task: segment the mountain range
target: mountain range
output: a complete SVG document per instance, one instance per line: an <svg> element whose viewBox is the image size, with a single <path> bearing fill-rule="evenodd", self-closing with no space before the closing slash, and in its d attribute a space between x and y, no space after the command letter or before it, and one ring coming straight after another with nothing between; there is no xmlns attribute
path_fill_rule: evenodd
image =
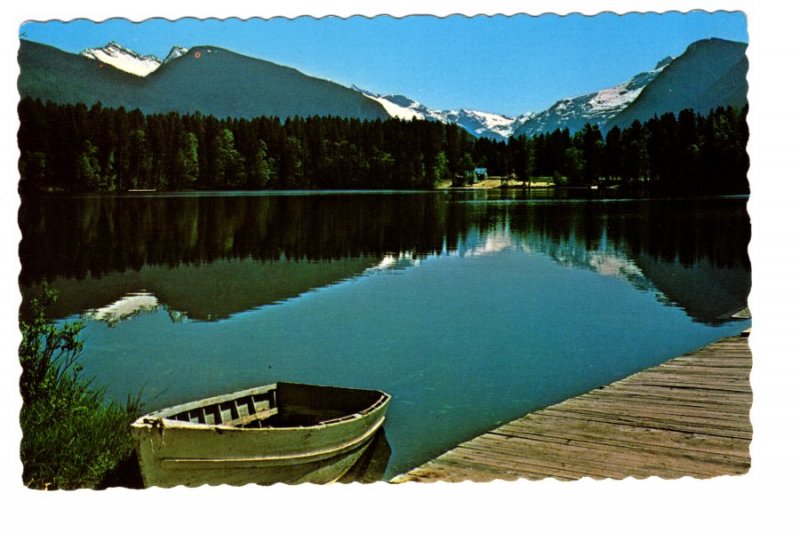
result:
<svg viewBox="0 0 800 533"><path fill-rule="evenodd" d="M114 42L74 54L22 39L19 54L20 74L18 86L21 95L62 103L101 104L112 107L138 108L145 113L169 112L210 114L219 117L250 118L263 115L280 117L330 115L366 119L416 119L456 124L475 136L498 140L521 134L530 135L568 128L573 132L588 123L607 130L615 126L626 127L635 120L644 121L656 115L691 108L703 114L718 106L744 106L747 101L747 71L746 44L713 38L694 42L677 58L667 57L648 71L642 72L614 86L579 96L561 99L543 111L525 113L516 117L477 110L436 110L408 97L397 94L378 94L355 86L347 87L301 73L295 69L212 46L173 47L163 60L151 55L141 55Z"/></svg>
<svg viewBox="0 0 800 533"><path fill-rule="evenodd" d="M433 110L418 102L402 95L380 95L353 87L380 103L391 116L404 119L416 118L457 124L476 136L501 140L523 134L529 136L566 128L576 132L588 123L606 131L614 126L626 127L635 120L644 121L661 114L691 108L703 114L719 106L743 107L747 102L747 71L746 44L718 39L705 39L692 44L678 58L666 57L650 70L636 74L630 79L614 86L579 96L561 99L542 112L530 112L514 117L472 110L441 111Z"/></svg>

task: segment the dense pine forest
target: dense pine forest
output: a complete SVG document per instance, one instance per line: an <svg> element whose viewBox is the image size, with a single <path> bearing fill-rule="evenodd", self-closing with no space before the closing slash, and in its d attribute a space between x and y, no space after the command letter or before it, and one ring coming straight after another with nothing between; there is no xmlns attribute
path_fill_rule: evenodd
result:
<svg viewBox="0 0 800 533"><path fill-rule="evenodd" d="M262 189L429 189L446 180L460 181L476 167L485 167L490 176L514 176L523 183L545 178L560 186L614 185L627 189L642 189L671 194L747 193L747 109L719 108L705 116L690 110L662 115L624 129L615 127L604 134L598 127L588 125L576 132L562 130L530 137L514 137L505 142L474 138L458 126L426 121L375 120L367 121L335 117L223 119L198 114L180 115L176 113L144 115L140 111L81 105L62 105L24 98L19 105L20 191L24 193L43 191L83 192L155 189L160 191Z"/></svg>

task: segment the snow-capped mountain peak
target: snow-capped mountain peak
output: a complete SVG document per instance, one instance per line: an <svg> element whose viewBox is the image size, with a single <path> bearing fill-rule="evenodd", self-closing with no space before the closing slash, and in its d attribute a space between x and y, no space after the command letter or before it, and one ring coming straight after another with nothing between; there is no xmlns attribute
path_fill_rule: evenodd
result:
<svg viewBox="0 0 800 533"><path fill-rule="evenodd" d="M100 48L90 48L82 51L81 55L88 58L96 60L128 73L142 77L144 77L156 70L161 65L161 61L157 57L150 55L144 56L122 46L117 43L112 41L105 46Z"/></svg>
<svg viewBox="0 0 800 533"><path fill-rule="evenodd" d="M509 138L514 132L513 126L515 123L515 119L504 115L475 110L460 109L456 111L444 111L443 113L448 122L456 124L478 137L483 137L500 140Z"/></svg>
<svg viewBox="0 0 800 533"><path fill-rule="evenodd" d="M483 137L500 140L506 139L511 136L517 124L517 119L498 114L481 111L464 109L454 110L437 110L429 108L417 101L402 95L382 95L362 89L354 85L353 89L374 100L381 104L391 117L406 120L426 120L458 125L477 137Z"/></svg>
<svg viewBox="0 0 800 533"><path fill-rule="evenodd" d="M631 104L648 84L654 80L672 61L672 57L667 57L659 62L654 69L637 74L629 80L615 86L592 93L560 100L545 111L535 114L526 120L522 120L513 134L517 135L532 135L552 131L558 128L569 128L574 131L580 129L587 123L602 127Z"/></svg>
<svg viewBox="0 0 800 533"><path fill-rule="evenodd" d="M431 120L445 122L438 112L429 109L420 103L401 95L382 95L351 85L352 89L377 102L383 107L390 116L404 120L410 120L414 119L423 120Z"/></svg>
<svg viewBox="0 0 800 533"><path fill-rule="evenodd" d="M661 70L672 62L675 59L671 56L668 56L663 59L656 64L655 70Z"/></svg>
<svg viewBox="0 0 800 533"><path fill-rule="evenodd" d="M172 47L172 48L168 54L161 63L166 64L184 55L188 52L188 48L183 47L176 45Z"/></svg>

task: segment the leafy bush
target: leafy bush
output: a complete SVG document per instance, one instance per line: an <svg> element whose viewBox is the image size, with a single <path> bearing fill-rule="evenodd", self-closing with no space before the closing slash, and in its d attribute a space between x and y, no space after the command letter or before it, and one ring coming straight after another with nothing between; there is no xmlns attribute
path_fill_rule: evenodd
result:
<svg viewBox="0 0 800 533"><path fill-rule="evenodd" d="M32 321L20 321L23 339L18 353L22 369L20 387L23 403L20 418L23 435L21 445L21 457L23 465L23 480L26 486L41 489L53 489L96 488L121 463L129 458L134 450L127 425L140 413L139 399L129 399L126 406L103 400L104 390L91 387L92 381L81 376L82 367L78 362L83 346L78 336L84 325L80 322L69 323L58 327L46 319L45 310L56 298L55 291L46 288L42 297L31 301Z"/></svg>

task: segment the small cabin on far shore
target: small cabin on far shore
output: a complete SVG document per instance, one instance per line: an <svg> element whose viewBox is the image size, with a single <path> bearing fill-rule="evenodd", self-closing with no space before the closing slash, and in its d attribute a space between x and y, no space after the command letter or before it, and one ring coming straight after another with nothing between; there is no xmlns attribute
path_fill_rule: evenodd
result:
<svg viewBox="0 0 800 533"><path fill-rule="evenodd" d="M452 186L457 187L469 186L474 185L477 181L482 181L488 178L488 173L486 168L481 167L477 167L471 170L467 170L462 174L456 174L452 182Z"/></svg>

